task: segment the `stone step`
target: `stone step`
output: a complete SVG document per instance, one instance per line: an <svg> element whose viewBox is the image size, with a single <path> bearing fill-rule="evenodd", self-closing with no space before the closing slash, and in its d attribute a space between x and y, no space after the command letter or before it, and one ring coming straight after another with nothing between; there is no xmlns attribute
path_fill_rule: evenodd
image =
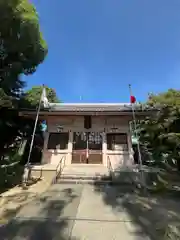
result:
<svg viewBox="0 0 180 240"><path fill-rule="evenodd" d="M85 180L111 180L111 177L107 175L108 176L106 176L102 175L104 176L98 175L99 176L95 175L97 176L93 175L87 175L81 174L83 175L73 174L64 174L63 172L59 178L63 179L67 179L82 180L80 179Z"/></svg>
<svg viewBox="0 0 180 240"><path fill-rule="evenodd" d="M136 189L137 189L134 185L127 183L118 182L114 182L110 180L101 180L85 179L63 179L59 178L56 183L57 184L82 184L99 185L115 186L117 187L121 190L120 191L124 190L132 192Z"/></svg>
<svg viewBox="0 0 180 240"><path fill-rule="evenodd" d="M57 181L57 183L62 184L89 184L98 185L103 184L101 185L106 184L104 185L109 184L113 183L110 181L112 180L102 180L86 179L65 179L59 178Z"/></svg>
<svg viewBox="0 0 180 240"><path fill-rule="evenodd" d="M81 165L80 163L78 167L78 165L74 166L75 165L66 166L63 170L63 174L71 175L71 174L75 175L73 174L80 175L89 175L94 176L99 175L103 176L101 175L108 175L108 173L109 173L107 168L103 166L99 166L85 165L81 166Z"/></svg>
<svg viewBox="0 0 180 240"><path fill-rule="evenodd" d="M66 166L63 170L62 174L61 174L60 178L67 181L90 181L111 180L109 173L107 168L101 165L100 166L88 165L87 164L82 166L80 165L73 166L75 165Z"/></svg>
<svg viewBox="0 0 180 240"><path fill-rule="evenodd" d="M71 175L86 176L100 176L109 175L109 173L107 172L90 172L86 171L82 172L74 171L62 171L62 174L67 175Z"/></svg>
<svg viewBox="0 0 180 240"><path fill-rule="evenodd" d="M109 175L108 169L105 166L101 165L80 164L75 164L77 165L72 164L72 165L67 166L64 168L62 173L58 180L58 182L65 183L81 183L85 184L86 183L90 184L94 184L98 182L100 184L108 184L111 182L111 178Z"/></svg>
<svg viewBox="0 0 180 240"><path fill-rule="evenodd" d="M86 168L91 169L106 169L106 166L105 166L101 164L72 164L65 167L68 167L66 168L73 169L78 169L76 168L81 169L85 168L88 169Z"/></svg>

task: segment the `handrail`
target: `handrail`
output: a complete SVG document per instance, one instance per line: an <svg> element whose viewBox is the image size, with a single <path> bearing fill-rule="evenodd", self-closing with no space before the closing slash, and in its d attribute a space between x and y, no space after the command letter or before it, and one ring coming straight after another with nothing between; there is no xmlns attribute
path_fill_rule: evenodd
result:
<svg viewBox="0 0 180 240"><path fill-rule="evenodd" d="M63 155L58 164L56 168L56 171L55 176L52 181L52 184L55 184L56 183L58 178L62 171L65 165L65 163L66 155Z"/></svg>
<svg viewBox="0 0 180 240"><path fill-rule="evenodd" d="M111 177L113 178L114 176L114 172L110 158L109 154L107 157L107 167L109 171Z"/></svg>

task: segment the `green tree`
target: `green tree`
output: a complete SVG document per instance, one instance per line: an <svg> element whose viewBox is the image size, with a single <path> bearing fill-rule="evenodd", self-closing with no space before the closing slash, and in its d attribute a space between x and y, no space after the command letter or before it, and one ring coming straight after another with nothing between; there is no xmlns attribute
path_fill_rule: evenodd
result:
<svg viewBox="0 0 180 240"><path fill-rule="evenodd" d="M172 106L170 107L176 106L180 107L180 91L174 89L170 89L166 92L164 92L156 95L154 94L150 94L148 100L146 104L150 105L151 106L156 106L154 105L163 106Z"/></svg>
<svg viewBox="0 0 180 240"><path fill-rule="evenodd" d="M151 152L153 157L157 162L161 162L165 160L170 164L176 164L176 165L180 171L180 127L179 129L180 123L180 91L174 90L175 89L170 89L166 92L155 95L151 94L146 104L149 106L159 107L159 111L152 117L152 116L143 121L140 126L141 128L140 140L143 145L145 145L149 152Z"/></svg>
<svg viewBox="0 0 180 240"><path fill-rule="evenodd" d="M4 101L5 99L7 104L7 99L11 102L15 99L20 98L21 90L24 86L24 82L20 78L20 74L30 74L34 72L39 64L43 61L47 53L47 47L46 43L43 38L39 28L39 18L34 6L27 0L1 0L0 3L0 62L1 60L0 69L0 106L4 106Z"/></svg>
<svg viewBox="0 0 180 240"><path fill-rule="evenodd" d="M33 87L25 93L24 100L25 98L27 104L27 102L32 106L36 106L39 102L42 92L42 86L35 86ZM54 89L47 87L46 88L46 92L48 100L48 101L52 103L56 103L60 102L58 98Z"/></svg>
<svg viewBox="0 0 180 240"><path fill-rule="evenodd" d="M10 147L18 136L19 142L26 136L26 138L32 137L31 136L34 124L34 120L30 119L23 119L22 117L18 116L18 111L15 107L13 110L8 109L4 107L0 109L0 115L3 116L0 120L0 131L2 138L1 136L0 151L0 157L6 155L8 155L8 152L12 150L11 149ZM39 102L42 92L42 86L35 86L23 94L23 97L19 100L18 104L19 108L35 108ZM54 102L59 102L56 93L52 88L46 87L47 99L48 97L49 102L56 103ZM7 107L9 103L7 100Z"/></svg>
<svg viewBox="0 0 180 240"><path fill-rule="evenodd" d="M7 165L13 161L10 155L17 151L15 150L18 144L24 136L30 136L32 133L33 120L23 119L19 117L18 112L19 101L20 101L25 83L21 78L22 74L28 75L36 71L36 69L40 63L42 63L47 53L47 46L42 36L39 26L39 18L34 6L27 0L0 0L0 74L0 131L1 135L0 148L0 155L1 161L0 165L4 164ZM1 167L0 170L1 176L7 176L2 174L1 170L4 171Z"/></svg>
<svg viewBox="0 0 180 240"><path fill-rule="evenodd" d="M25 84L20 78L21 74L30 74L34 72L39 64L43 61L47 53L47 46L42 36L39 26L39 18L34 6L27 0L0 0L0 74L0 110L1 114L0 131L2 136L6 128L5 135L2 139L0 148L2 154L3 152L4 145L8 151L8 145L11 145L15 138L21 126L18 126L17 121L13 122L15 120L9 108L13 109L13 115L18 116L18 109L19 101L22 96L23 88Z"/></svg>

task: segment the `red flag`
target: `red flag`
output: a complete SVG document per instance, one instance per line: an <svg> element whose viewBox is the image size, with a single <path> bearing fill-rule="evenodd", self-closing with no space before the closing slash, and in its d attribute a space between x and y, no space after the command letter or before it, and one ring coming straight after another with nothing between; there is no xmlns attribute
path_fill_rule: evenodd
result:
<svg viewBox="0 0 180 240"><path fill-rule="evenodd" d="M135 103L136 101L136 100L135 96L132 96L131 94L130 99L131 104Z"/></svg>

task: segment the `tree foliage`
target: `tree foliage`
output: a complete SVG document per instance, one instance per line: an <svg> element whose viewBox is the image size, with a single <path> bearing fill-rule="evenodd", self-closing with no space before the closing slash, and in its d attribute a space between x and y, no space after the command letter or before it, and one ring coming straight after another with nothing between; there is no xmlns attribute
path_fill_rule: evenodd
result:
<svg viewBox="0 0 180 240"><path fill-rule="evenodd" d="M34 72L39 64L43 61L47 53L47 47L46 43L43 38L41 32L39 28L39 22L38 15L33 5L27 0L1 0L0 3L0 66L0 106L4 106L4 100L9 100L10 103L14 98L16 99L20 96L21 90L24 86L24 82L20 78L20 74L29 74Z"/></svg>
<svg viewBox="0 0 180 240"><path fill-rule="evenodd" d="M36 106L39 102L42 92L42 86L35 86L33 87L25 93L24 98L26 101L27 102L32 106ZM46 91L47 97L49 102L54 103L60 102L56 94L56 91L53 89L46 86Z"/></svg>
<svg viewBox="0 0 180 240"><path fill-rule="evenodd" d="M170 89L166 92L164 92L157 95L153 94L151 94L150 93L149 98L147 102L148 105L152 105L153 106L158 105L162 107L162 106L166 106L173 107L178 106L179 108L180 104L180 91L174 89Z"/></svg>
<svg viewBox="0 0 180 240"><path fill-rule="evenodd" d="M18 109L19 103L22 98L22 94L25 83L21 79L21 74L30 74L34 72L39 64L43 61L47 53L47 46L42 36L39 26L39 19L35 7L27 0L1 0L0 3L0 71L0 109L1 117L0 124L1 142L0 146L1 154L2 156L6 145L6 151L22 130L23 124L22 125L18 115ZM29 107L28 99L27 99L26 103Z"/></svg>
<svg viewBox="0 0 180 240"><path fill-rule="evenodd" d="M173 164L175 162L179 169L180 165L180 91L174 90L175 89L170 89L166 92L155 95L151 94L146 104L152 106L158 106L159 110L153 117L151 116L141 123L140 128L141 126L140 140L143 145L147 148L149 152L151 152L153 157L156 161L161 162L166 159L169 163Z"/></svg>
<svg viewBox="0 0 180 240"><path fill-rule="evenodd" d="M9 103L7 100L7 107L4 107L0 109L0 115L2 116L0 120L0 131L1 135L0 148L0 157L5 155L12 150L10 146L13 145L13 149L15 147L14 142L18 143L17 138L21 141L24 137L27 138L31 137L32 131L33 131L34 121L33 119L29 119L23 118L18 115L19 110L15 108L11 110L9 108ZM28 90L18 102L19 109L20 108L36 108L36 107L39 102L42 92L42 86L36 86ZM50 103L51 102L59 102L56 93L52 88L46 87L47 97Z"/></svg>
<svg viewBox="0 0 180 240"><path fill-rule="evenodd" d="M3 164L7 165L13 161L14 157L12 157L16 152L19 142L21 142L23 138L27 138L31 136L34 122L30 119L24 119L20 117L18 113L21 101L28 107L32 104L28 103L28 99L24 102L24 88L26 84L21 78L22 74L28 75L34 73L39 64L42 63L47 53L47 46L45 41L42 36L39 25L39 19L35 7L31 4L29 0L0 0L0 117L0 132L1 136L0 147L0 173L4 172L5 175L1 174L5 177L8 169L4 168L1 168ZM0 186L1 184L1 177L0 179Z"/></svg>
<svg viewBox="0 0 180 240"><path fill-rule="evenodd" d="M3 116L0 120L0 131L1 135L0 148L0 157L3 156L8 153L11 149L10 147L15 141L18 142L16 139L19 138L20 140L24 138L26 135L26 139L27 138L31 136L34 124L34 120L33 119L29 119L23 118L18 115L18 109L9 110L11 109L9 109L8 100L7 103L8 108L4 107L0 109L0 115ZM33 87L25 93L18 103L19 108L36 108L36 107L39 102L42 92L42 86L37 86ZM55 102L59 102L55 90L51 88L47 87L46 86L47 97L49 101L50 102L54 103Z"/></svg>

